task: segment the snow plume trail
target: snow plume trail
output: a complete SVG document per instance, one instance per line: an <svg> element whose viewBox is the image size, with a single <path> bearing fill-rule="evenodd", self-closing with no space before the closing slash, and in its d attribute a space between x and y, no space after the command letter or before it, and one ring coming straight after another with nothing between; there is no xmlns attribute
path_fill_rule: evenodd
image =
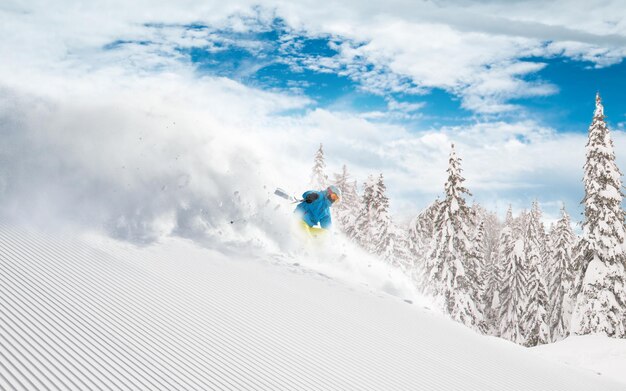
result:
<svg viewBox="0 0 626 391"><path fill-rule="evenodd" d="M96 74L83 79L47 78L45 87L26 85L0 87L0 129L3 141L0 147L0 216L3 220L24 223L53 231L64 229L75 232L96 231L139 245L148 245L168 236L188 238L222 253L253 257L287 265L296 263L327 276L365 285L415 302L420 300L408 279L395 270L361 251L340 235L330 236L323 245L304 242L292 234L293 205L272 194L279 185L300 194L309 178L309 156L293 160L281 153L279 145L291 132L266 123L268 118L280 119L272 111L302 105L296 99L247 89L229 80L211 79L199 82L179 76L164 75L135 79L122 78L126 85L108 83L109 76ZM244 94L246 105L237 104Z"/></svg>
<svg viewBox="0 0 626 391"><path fill-rule="evenodd" d="M237 95L226 82L209 83L203 92L196 88L185 91L185 81L157 77L135 82L131 88L98 85L104 80L68 83L79 91L54 90L51 95L30 93L27 89L0 88L0 123L3 141L0 151L0 199L4 217L53 227L61 223L105 231L112 236L137 243L148 243L168 234L207 238L214 243L235 242L251 236L247 226L228 227L228 222L249 215L265 206L267 199L265 187L275 185L275 178L268 174L274 170L246 124L234 124L231 119L238 114L246 118L246 112L226 114L211 112L216 103L200 94L217 94L235 99ZM102 86L101 95L83 91L91 86L95 89ZM278 97L271 104L282 105Z"/></svg>

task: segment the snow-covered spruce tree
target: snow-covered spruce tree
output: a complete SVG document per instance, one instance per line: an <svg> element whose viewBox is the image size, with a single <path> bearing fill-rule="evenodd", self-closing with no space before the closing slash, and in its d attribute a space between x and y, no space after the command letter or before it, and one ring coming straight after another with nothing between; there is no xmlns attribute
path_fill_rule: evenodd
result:
<svg viewBox="0 0 626 391"><path fill-rule="evenodd" d="M344 210L351 209L357 207L359 203L359 199L356 182L352 179L350 174L348 173L347 166L344 164L342 167L342 172L338 174L334 174L334 179L333 184L339 188L342 192L341 202L335 207L339 210Z"/></svg>
<svg viewBox="0 0 626 391"><path fill-rule="evenodd" d="M375 227L375 235L372 237L375 254L380 256L384 259L392 262L394 253L395 239L395 233L392 224L391 218L389 214L389 200L386 194L386 186L384 182L383 174L381 173L378 178L374 189L373 208L374 214L373 219Z"/></svg>
<svg viewBox="0 0 626 391"><path fill-rule="evenodd" d="M449 160L448 177L445 186L446 197L441 203L435 219L435 233L428 256L431 267L429 273L430 281L434 288L436 299L441 300L443 308L452 318L478 330L483 320L483 316L478 306L473 299L475 295L474 290L479 288L473 278L475 271L470 269L474 266L469 261L472 247L469 236L473 218L470 208L466 204L464 194L470 195L469 191L462 185L464 179L461 175L461 159L457 157L453 144Z"/></svg>
<svg viewBox="0 0 626 391"><path fill-rule="evenodd" d="M333 212L337 217L339 227L344 233L348 233L354 229L354 222L359 209L359 198L356 181L352 180L348 172L346 165L344 164L342 168L342 173L334 175L334 185L338 187L342 193L341 201L333 207Z"/></svg>
<svg viewBox="0 0 626 391"><path fill-rule="evenodd" d="M553 238L549 233L554 232L554 224L550 224L550 228L547 232L543 223L541 223L543 237L541 250L542 252L542 260L540 272L541 281L543 282L546 295L545 309L547 313L546 321L547 323L551 342L552 339L551 326L550 322L551 320L551 315L553 310L554 300L551 295L554 288L553 276L556 269L554 254L554 249Z"/></svg>
<svg viewBox="0 0 626 391"><path fill-rule="evenodd" d="M520 227L508 213L506 222L500 236L499 257L501 265L501 277L502 281L500 285L498 309L499 326L498 331L499 336L519 344L523 344L525 340L522 327L523 310L526 304L528 275L524 252L524 243Z"/></svg>
<svg viewBox="0 0 626 391"><path fill-rule="evenodd" d="M485 224L481 220L477 228L471 243L472 245L468 260L467 277L474 289L472 289L472 299L483 315L483 320L479 325L479 330L485 334L488 330L488 326L484 315L486 306L484 300L484 293L487 288L487 281L484 277L487 275L485 259Z"/></svg>
<svg viewBox="0 0 626 391"><path fill-rule="evenodd" d="M527 228L530 221L530 213L526 210L522 210L517 217L513 220L514 234L516 235L516 239L518 238L525 239L527 232Z"/></svg>
<svg viewBox="0 0 626 391"><path fill-rule="evenodd" d="M326 165L324 159L323 145L321 143L316 153L314 159L314 164L312 170L311 176L310 183L311 188L317 190L325 189L328 185L328 178L325 173Z"/></svg>
<svg viewBox="0 0 626 391"><path fill-rule="evenodd" d="M354 229L348 232L348 236L363 248L369 252L373 252L372 239L375 235L374 216L374 202L376 181L372 175L369 175L363 186L363 191L360 204L359 211L355 219L354 225Z"/></svg>
<svg viewBox="0 0 626 391"><path fill-rule="evenodd" d="M411 277L419 289L423 292L428 292L431 286L429 279L429 272L432 267L429 263L427 255L430 248L430 244L434 237L435 225L435 220L440 204L439 198L431 204L417 215L409 224L408 237L408 248L412 261Z"/></svg>
<svg viewBox="0 0 626 391"><path fill-rule="evenodd" d="M503 227L499 229L499 233L498 241L491 255L490 261L486 263L485 270L481 276L485 283L482 300L485 307L484 311L485 323L487 326L487 333L490 335L499 335L500 329L500 316L499 312L500 302L500 293L503 288L503 265L505 244L512 240L513 218L511 205L508 207ZM508 227L507 231L503 230Z"/></svg>
<svg viewBox="0 0 626 391"><path fill-rule="evenodd" d="M486 266L485 261L485 225L484 221L480 221L473 237L472 244L472 249L471 254L475 264L476 273L479 275L483 274Z"/></svg>
<svg viewBox="0 0 626 391"><path fill-rule="evenodd" d="M583 236L577 236L573 248L572 252L573 264L572 268L574 276L574 280L572 289L570 293L572 298L572 303L575 308L578 295L582 292L584 276L587 263L585 261L585 242ZM571 318L570 320L570 334L571 332Z"/></svg>
<svg viewBox="0 0 626 391"><path fill-rule="evenodd" d="M545 243L544 256L545 263L543 269L543 278L545 282L548 295L548 304L547 309L550 320L551 316L555 302L555 301L551 294L556 291L555 290L554 274L558 268L555 257L555 247L554 243L555 227L553 223L551 223L549 228L545 235L544 245ZM552 330L550 322L548 322L551 330Z"/></svg>
<svg viewBox="0 0 626 391"><path fill-rule="evenodd" d="M484 242L483 246L485 251L484 270L480 275L481 281L483 281L483 296L482 300L484 307L485 324L487 325L487 334L493 335L497 334L493 326L497 324L498 315L497 306L499 302L497 298L498 293L501 282L501 268L499 263L498 252L499 237L502 229L502 226L496 214L488 211L479 206L477 210L481 217L484 227Z"/></svg>
<svg viewBox="0 0 626 391"><path fill-rule="evenodd" d="M341 230L345 233L347 237L354 239L357 235L356 229L357 219L361 211L361 206L362 196L358 192L357 188L358 188L357 182L355 179L350 186L354 191L357 197L357 200L354 205L351 213L347 212L347 211L340 216L341 222Z"/></svg>
<svg viewBox="0 0 626 391"><path fill-rule="evenodd" d="M544 279L544 269L546 261L545 256L545 230L541 221L541 213L538 202L534 201L532 207L528 224L524 240L524 253L528 270L527 298L522 321L525 341L523 342L527 346L534 346L550 342L550 333L548 307L548 298L547 285Z"/></svg>
<svg viewBox="0 0 626 391"><path fill-rule="evenodd" d="M573 250L576 239L575 235L571 227L569 215L566 212L564 207L561 208L561 217L551 233L553 248L552 256L553 262L550 296L552 300L550 322L552 341L557 341L568 336L573 304L572 301L572 294L574 279L574 271Z"/></svg>
<svg viewBox="0 0 626 391"><path fill-rule="evenodd" d="M626 338L626 256L624 211L621 206L623 195L622 190L621 173L616 165L613 144L605 121L604 110L599 94L596 95L596 106L592 123L589 128L583 179L585 190L584 203L583 239L582 248L584 275L580 292L578 296L572 320L572 332L578 334L602 333L608 336L622 338Z"/></svg>
<svg viewBox="0 0 626 391"><path fill-rule="evenodd" d="M479 204L473 206L477 221L482 222L484 230L484 242L483 246L485 251L485 263L488 264L492 262L492 258L497 255L500 232L502 228L500 223L496 214L487 210Z"/></svg>
<svg viewBox="0 0 626 391"><path fill-rule="evenodd" d="M407 234L394 225L389 213L389 200L386 194L386 187L383 176L381 173L377 179L370 176L364 185L364 190L360 209L355 221L355 225L353 237L357 243L367 251L382 258L391 264L405 271L409 269L410 254L407 247L408 243Z"/></svg>
<svg viewBox="0 0 626 391"><path fill-rule="evenodd" d="M409 230L404 227L400 227L395 224L392 224L394 238L393 259L392 264L400 268L406 275L412 276L414 269L414 258L410 248Z"/></svg>
<svg viewBox="0 0 626 391"><path fill-rule="evenodd" d="M441 202L437 199L431 204L417 215L411 222L409 228L409 235L411 242L411 248L417 256L424 256L424 250L427 250L430 242L434 236L435 224L435 219Z"/></svg>

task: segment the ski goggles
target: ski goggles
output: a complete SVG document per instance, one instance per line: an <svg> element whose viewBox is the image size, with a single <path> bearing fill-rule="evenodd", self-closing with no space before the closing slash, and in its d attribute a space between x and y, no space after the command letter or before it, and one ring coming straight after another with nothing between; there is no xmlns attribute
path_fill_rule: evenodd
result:
<svg viewBox="0 0 626 391"><path fill-rule="evenodd" d="M334 203L338 201L339 200L339 196L335 193L329 188L327 190L327 196L331 202L332 203Z"/></svg>

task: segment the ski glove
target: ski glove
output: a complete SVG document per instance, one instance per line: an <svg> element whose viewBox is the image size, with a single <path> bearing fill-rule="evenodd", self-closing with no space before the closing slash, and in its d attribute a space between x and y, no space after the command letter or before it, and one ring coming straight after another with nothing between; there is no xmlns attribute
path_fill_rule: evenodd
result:
<svg viewBox="0 0 626 391"><path fill-rule="evenodd" d="M306 195L305 202L309 204L313 203L313 202L319 198L319 196L317 193L313 192Z"/></svg>

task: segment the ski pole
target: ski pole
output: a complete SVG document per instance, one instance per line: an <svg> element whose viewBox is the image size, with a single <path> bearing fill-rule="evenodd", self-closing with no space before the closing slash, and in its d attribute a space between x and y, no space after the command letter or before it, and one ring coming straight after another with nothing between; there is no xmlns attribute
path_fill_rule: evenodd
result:
<svg viewBox="0 0 626 391"><path fill-rule="evenodd" d="M280 188L277 188L274 193L276 195L282 198L286 199L292 203L298 203L303 201L302 199L298 199L295 197L289 194L284 190Z"/></svg>

